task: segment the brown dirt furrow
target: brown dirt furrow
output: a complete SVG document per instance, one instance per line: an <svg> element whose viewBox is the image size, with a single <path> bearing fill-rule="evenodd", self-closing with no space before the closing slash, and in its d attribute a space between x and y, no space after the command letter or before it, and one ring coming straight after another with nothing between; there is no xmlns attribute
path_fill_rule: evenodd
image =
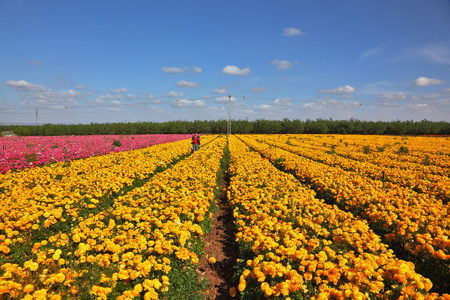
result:
<svg viewBox="0 0 450 300"><path fill-rule="evenodd" d="M206 278L211 285L208 291L206 300L214 299L217 300L232 299L229 293L232 283L232 278L235 270L234 268L238 254L238 249L235 240L232 209L227 198L225 189L228 185L226 178L221 188L221 195L218 201L218 210L214 215L212 221L212 226L211 231L205 236L205 252L199 262L199 267L198 271L200 281ZM212 256L217 260L214 264L209 261Z"/></svg>

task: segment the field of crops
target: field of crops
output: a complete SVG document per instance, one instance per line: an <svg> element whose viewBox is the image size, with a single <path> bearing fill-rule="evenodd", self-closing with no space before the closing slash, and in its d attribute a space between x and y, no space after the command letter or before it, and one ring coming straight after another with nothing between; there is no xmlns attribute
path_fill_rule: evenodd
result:
<svg viewBox="0 0 450 300"><path fill-rule="evenodd" d="M444 137L357 136L351 135L251 135L221 136L203 136L201 150L192 153L189 138L144 148L49 164L0 174L0 294L3 299L206 299L206 286L198 280L197 267L204 248L203 237L210 230L222 179L229 178L226 194L233 210L235 237L239 252L231 295L239 299L450 299L450 140Z"/></svg>
<svg viewBox="0 0 450 300"><path fill-rule="evenodd" d="M107 154L111 152L119 152L139 149L157 144L167 143L189 138L189 136L184 134L174 135L148 134L146 135L106 135L84 136L37 136L15 137L0 138L0 174L12 169L20 169L44 165L50 163L64 161L68 161Z"/></svg>

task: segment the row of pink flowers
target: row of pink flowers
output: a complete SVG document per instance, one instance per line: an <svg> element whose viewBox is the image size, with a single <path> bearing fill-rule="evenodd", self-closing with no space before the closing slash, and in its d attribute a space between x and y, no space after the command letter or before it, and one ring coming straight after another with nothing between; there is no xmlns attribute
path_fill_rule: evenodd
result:
<svg viewBox="0 0 450 300"><path fill-rule="evenodd" d="M104 155L113 152L118 152L139 149L151 146L157 144L167 143L190 138L190 135L182 134L174 134L170 135L158 134L151 134L147 135L107 135L85 136L55 136L5 137L0 138L0 173L4 173L10 170L45 165L43 164L86 158L92 156Z"/></svg>

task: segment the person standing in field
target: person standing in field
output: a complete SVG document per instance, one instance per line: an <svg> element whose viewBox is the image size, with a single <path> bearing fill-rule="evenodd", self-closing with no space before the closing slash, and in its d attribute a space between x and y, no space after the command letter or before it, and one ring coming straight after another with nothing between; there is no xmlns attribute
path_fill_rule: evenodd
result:
<svg viewBox="0 0 450 300"><path fill-rule="evenodd" d="M193 145L193 152L199 150L200 142L200 137L197 133L196 131L195 133L192 137L192 142L191 142Z"/></svg>

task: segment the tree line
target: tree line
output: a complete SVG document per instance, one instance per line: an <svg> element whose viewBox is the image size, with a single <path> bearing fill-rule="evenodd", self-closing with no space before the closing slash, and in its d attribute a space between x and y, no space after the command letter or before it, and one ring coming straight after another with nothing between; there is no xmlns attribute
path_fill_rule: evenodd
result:
<svg viewBox="0 0 450 300"><path fill-rule="evenodd" d="M296 119L292 120L286 118L282 120L273 120L259 119L251 121L245 120L231 120L231 134L314 134L367 134L390 135L450 135L450 123L443 121L431 121L427 120L415 121L411 120L407 121L361 121L356 119L344 120L322 119L313 120L309 119L303 120ZM50 136L73 135L123 135L146 134L190 134L196 132L203 134L227 134L227 120L205 120L185 121L181 120L165 122L133 122L76 124L48 124L23 126L25 125L0 125L0 131L12 131L19 136Z"/></svg>

